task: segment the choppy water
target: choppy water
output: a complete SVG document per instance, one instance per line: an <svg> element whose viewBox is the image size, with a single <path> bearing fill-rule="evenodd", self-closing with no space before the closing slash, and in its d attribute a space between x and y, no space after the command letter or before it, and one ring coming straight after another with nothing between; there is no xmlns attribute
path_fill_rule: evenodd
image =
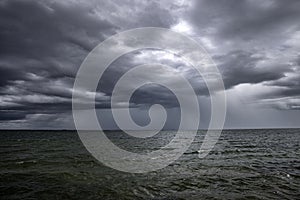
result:
<svg viewBox="0 0 300 200"><path fill-rule="evenodd" d="M117 171L104 166L91 157L81 143L75 132L67 131L0 131L0 199L7 199L295 199L300 198L300 129L287 129L285 130L244 130L224 131L218 143L210 154L204 159L199 159L196 152L200 146L203 133L201 131L189 150L177 161L164 169L146 174L130 174ZM133 140L117 132L108 133L110 139L123 148L138 152L153 150L167 143L175 133L169 132L164 132L149 140Z"/></svg>

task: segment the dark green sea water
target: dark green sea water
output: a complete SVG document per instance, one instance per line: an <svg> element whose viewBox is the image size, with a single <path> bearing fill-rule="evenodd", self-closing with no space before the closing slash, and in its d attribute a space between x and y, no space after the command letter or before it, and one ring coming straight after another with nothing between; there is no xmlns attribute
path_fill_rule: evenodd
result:
<svg viewBox="0 0 300 200"><path fill-rule="evenodd" d="M7 199L137 199L281 199L300 199L300 129L287 129L285 130L241 130L223 131L222 136L212 152L204 159L199 159L197 153L204 133L200 131L190 149L177 161L164 169L146 174L130 174L117 171L104 166L93 158L85 149L78 137L76 132L68 131L0 131L0 199ZM174 133L165 131L150 139L133 139L125 136L119 132L111 132L107 133L110 139L122 148L137 152L152 151L169 142Z"/></svg>

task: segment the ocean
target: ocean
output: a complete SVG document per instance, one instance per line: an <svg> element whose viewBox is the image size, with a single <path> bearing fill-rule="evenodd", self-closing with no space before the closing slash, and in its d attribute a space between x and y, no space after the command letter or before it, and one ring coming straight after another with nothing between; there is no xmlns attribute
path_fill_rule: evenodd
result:
<svg viewBox="0 0 300 200"><path fill-rule="evenodd" d="M7 199L144 199L197 199L300 199L300 129L263 129L261 130L224 130L217 144L207 157L199 160L197 151L200 147L205 131L199 131L189 150L185 153L175 162L163 169L145 174L133 174L117 171L105 166L91 156L84 147L75 131L0 131L0 199ZM124 149L141 153L155 150L168 143L175 133L171 131L163 131L152 138L144 139L133 139L118 131L111 131L106 134L114 143Z"/></svg>

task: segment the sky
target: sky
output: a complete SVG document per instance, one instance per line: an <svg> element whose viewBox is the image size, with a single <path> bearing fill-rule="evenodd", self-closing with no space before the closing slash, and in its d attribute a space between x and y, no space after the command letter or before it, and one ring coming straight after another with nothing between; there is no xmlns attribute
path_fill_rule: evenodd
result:
<svg viewBox="0 0 300 200"><path fill-rule="evenodd" d="M223 77L227 98L227 111L225 128L300 128L300 0L194 0L165 0L161 1L125 0L121 1L113 0L1 0L0 8L0 129L74 129L72 114L72 93L75 76L81 64L90 51L103 41L113 35L129 29L144 27L158 27L167 28L181 33L192 38L204 47L216 64ZM96 96L96 107L99 120L105 129L117 129L110 111L112 90L118 79L128 70L134 66L151 62L157 62L171 66L180 72L191 82L200 102L201 114L200 128L206 128L210 118L210 101L203 82L181 58L166 51L155 49L146 49L126 54L113 62L101 80ZM137 124L145 125L149 122L148 109L151 104L159 103L167 108L168 118L165 129L177 128L180 117L176 97L166 88L156 85L141 88L134 93L129 104L132 117ZM175 77L169 70L162 68L157 72L141 73L142 77L162 78L171 84Z"/></svg>

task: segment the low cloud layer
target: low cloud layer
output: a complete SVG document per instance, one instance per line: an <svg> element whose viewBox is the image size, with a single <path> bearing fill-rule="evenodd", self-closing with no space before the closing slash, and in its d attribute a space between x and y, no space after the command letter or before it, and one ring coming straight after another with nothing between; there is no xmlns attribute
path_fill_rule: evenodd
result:
<svg viewBox="0 0 300 200"><path fill-rule="evenodd" d="M144 27L159 27L168 28L188 35L204 46L215 62L222 74L225 86L229 96L227 127L243 127L245 123L235 119L244 114L244 109L256 109L257 113L263 112L272 116L274 112L284 115L286 121L279 119L272 124L266 117L266 122L259 124L260 127L277 125L294 127L300 125L295 116L299 116L300 102L300 2L296 0L283 1L279 0L257 1L240 0L162 1L81 1L69 0L65 1L47 0L5 0L0 3L0 128L73 128L71 113L71 101L74 78L80 65L89 52L103 40L119 32L133 28ZM101 112L110 107L110 98L113 87L120 76L133 66L153 62L157 62L172 66L189 79L200 98L207 99L207 91L205 85L181 59L167 52L156 50L144 50L126 55L115 61L100 82L101 87L96 96L96 108ZM147 88L142 88L133 96L131 104L133 109L142 109L142 114L148 106L154 103L161 103L171 109L178 107L178 103L173 94L164 88L155 85ZM170 72L163 69L158 73L167 81L174 81ZM255 116L244 117L255 128ZM107 128L114 128L114 122L106 120ZM142 76L155 76L155 73L146 73ZM206 99L200 106L207 107ZM209 114L204 115L204 122L209 118Z"/></svg>

